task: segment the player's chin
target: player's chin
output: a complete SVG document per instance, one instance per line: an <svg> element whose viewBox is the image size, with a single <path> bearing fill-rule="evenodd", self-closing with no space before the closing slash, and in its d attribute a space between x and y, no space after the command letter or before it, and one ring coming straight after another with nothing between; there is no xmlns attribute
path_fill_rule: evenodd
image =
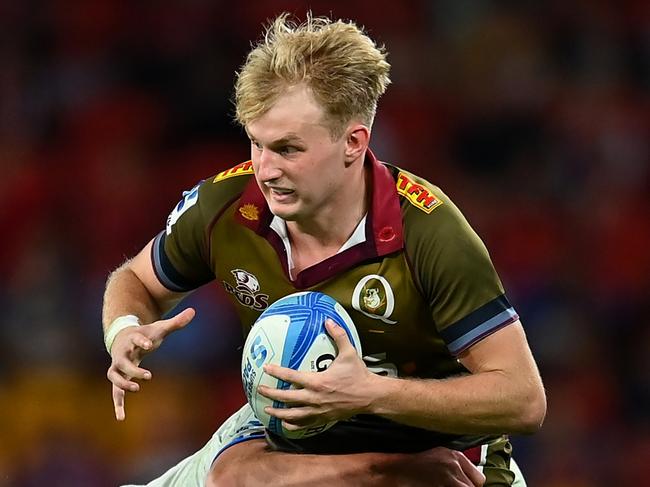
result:
<svg viewBox="0 0 650 487"><path fill-rule="evenodd" d="M269 203L269 207L272 213L286 221L292 221L299 220L301 216L301 206L298 202L288 203L280 203L272 201Z"/></svg>

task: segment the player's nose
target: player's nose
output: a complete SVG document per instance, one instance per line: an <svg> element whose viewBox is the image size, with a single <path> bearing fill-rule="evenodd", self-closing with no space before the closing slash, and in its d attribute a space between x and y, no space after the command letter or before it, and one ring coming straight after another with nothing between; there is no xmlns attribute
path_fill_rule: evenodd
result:
<svg viewBox="0 0 650 487"><path fill-rule="evenodd" d="M265 148L258 154L255 170L259 181L264 182L268 182L276 180L282 176L282 172L274 153Z"/></svg>

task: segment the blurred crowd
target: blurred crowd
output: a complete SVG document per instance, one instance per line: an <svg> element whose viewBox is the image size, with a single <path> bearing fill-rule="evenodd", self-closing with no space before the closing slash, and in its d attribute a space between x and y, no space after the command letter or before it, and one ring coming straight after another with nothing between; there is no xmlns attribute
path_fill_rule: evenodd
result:
<svg viewBox="0 0 650 487"><path fill-rule="evenodd" d="M536 436L514 438L516 456L532 487L640 486L650 478L650 4L642 0L489 1L485 0L339 1L258 0L252 3L205 0L120 2L115 0L0 0L0 307L0 486L107 486L150 479L204 443L219 423L244 401L238 374L242 335L223 293L210 286L189 299L199 312L196 320L145 361L155 377L139 394L127 396L125 424L114 421L100 321L102 291L108 273L160 231L182 192L200 180L248 158L248 140L233 120L232 89L235 73L266 20L287 9L303 19L308 5L317 14L354 19L388 49L393 83L380 103L371 146L380 158L421 174L450 194L485 241L508 292L523 321L547 389L549 406L546 424Z"/></svg>

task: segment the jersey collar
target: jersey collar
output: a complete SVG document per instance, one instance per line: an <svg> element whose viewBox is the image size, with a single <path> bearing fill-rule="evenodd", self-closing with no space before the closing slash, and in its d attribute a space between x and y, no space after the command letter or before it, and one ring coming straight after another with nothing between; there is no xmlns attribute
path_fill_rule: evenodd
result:
<svg viewBox="0 0 650 487"><path fill-rule="evenodd" d="M401 250L403 246L402 218L395 180L387 167L378 160L369 149L366 154L365 164L372 168L372 190L371 206L367 214L365 231L366 235L365 241L350 247L318 264L304 270L295 277L294 285L299 288L306 288L342 272L365 260L386 255ZM240 198L236 208L235 217L238 222L268 240L278 253L286 274L289 278L286 253L280 237L270 227L273 216L259 187L255 178L251 178Z"/></svg>

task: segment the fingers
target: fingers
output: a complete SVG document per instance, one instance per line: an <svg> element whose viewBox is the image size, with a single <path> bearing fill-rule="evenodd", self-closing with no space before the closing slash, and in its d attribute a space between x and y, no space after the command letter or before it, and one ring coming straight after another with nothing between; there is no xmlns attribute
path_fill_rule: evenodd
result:
<svg viewBox="0 0 650 487"><path fill-rule="evenodd" d="M122 338L119 347L116 340L112 351L113 361L107 372L107 377L112 384L112 394L115 416L118 421L123 421L125 417L125 392L138 392L141 386L133 380L149 380L153 377L149 370L139 367L140 360L144 354L158 347L163 339L169 334L186 326L195 317L195 309L189 308L166 320L162 320L151 325L146 325L139 329L144 331L133 331ZM145 327L151 331L144 332ZM122 330L118 336L126 332Z"/></svg>
<svg viewBox="0 0 650 487"><path fill-rule="evenodd" d="M112 386L112 395L114 407L115 416L118 421L123 421L125 418L125 409L124 404L125 392L114 384Z"/></svg>
<svg viewBox="0 0 650 487"><path fill-rule="evenodd" d="M138 383L133 381L129 380L128 376L125 376L117 367L113 365L109 369L107 373L107 377L112 384L121 389L125 391L135 392L139 391L140 387Z"/></svg>
<svg viewBox="0 0 650 487"><path fill-rule="evenodd" d="M168 319L158 322L160 326L161 332L161 336L158 338L162 339L171 333L180 329L184 327L194 318L195 314L195 310L192 308L186 308L186 309L174 316Z"/></svg>
<svg viewBox="0 0 650 487"><path fill-rule="evenodd" d="M128 377L132 379L145 380L149 380L153 377L149 370L142 368L138 366L130 360L119 360L115 362L116 369L123 374L121 375Z"/></svg>
<svg viewBox="0 0 650 487"><path fill-rule="evenodd" d="M336 323L332 319L328 318L325 322L325 326L329 334L334 340L340 354L345 352L354 351L354 348L344 328Z"/></svg>
<svg viewBox="0 0 650 487"><path fill-rule="evenodd" d="M485 476L465 455L461 453L458 457L459 464L463 472L468 478L472 482L472 486L477 487L482 487L486 480Z"/></svg>
<svg viewBox="0 0 650 487"><path fill-rule="evenodd" d="M135 374L140 378L147 380L151 379L151 374L148 370L142 369L129 362L125 362L123 369L131 372L121 371L116 364L111 365L107 373L107 378L112 382L112 396L114 407L115 416L118 421L123 421L125 418L125 409L124 404L126 391L133 392L138 392L140 388L139 384L129 379L131 377L131 373Z"/></svg>
<svg viewBox="0 0 650 487"><path fill-rule="evenodd" d="M142 333L133 333L132 337L132 341L133 345L145 351L146 352L150 351L153 345L152 341Z"/></svg>
<svg viewBox="0 0 650 487"><path fill-rule="evenodd" d="M312 404L312 402L308 401L310 393L307 389L275 389L264 385L260 385L257 390L262 396L288 404Z"/></svg>
<svg viewBox="0 0 650 487"><path fill-rule="evenodd" d="M312 424L318 416L318 412L316 408L308 406L301 407L275 408L271 406L265 406L264 411L268 414L282 420L287 423L287 429L299 429Z"/></svg>
<svg viewBox="0 0 650 487"><path fill-rule="evenodd" d="M279 379L292 384L295 386L304 388L310 385L309 373L306 373L283 367L273 364L266 364L262 367L265 373Z"/></svg>

